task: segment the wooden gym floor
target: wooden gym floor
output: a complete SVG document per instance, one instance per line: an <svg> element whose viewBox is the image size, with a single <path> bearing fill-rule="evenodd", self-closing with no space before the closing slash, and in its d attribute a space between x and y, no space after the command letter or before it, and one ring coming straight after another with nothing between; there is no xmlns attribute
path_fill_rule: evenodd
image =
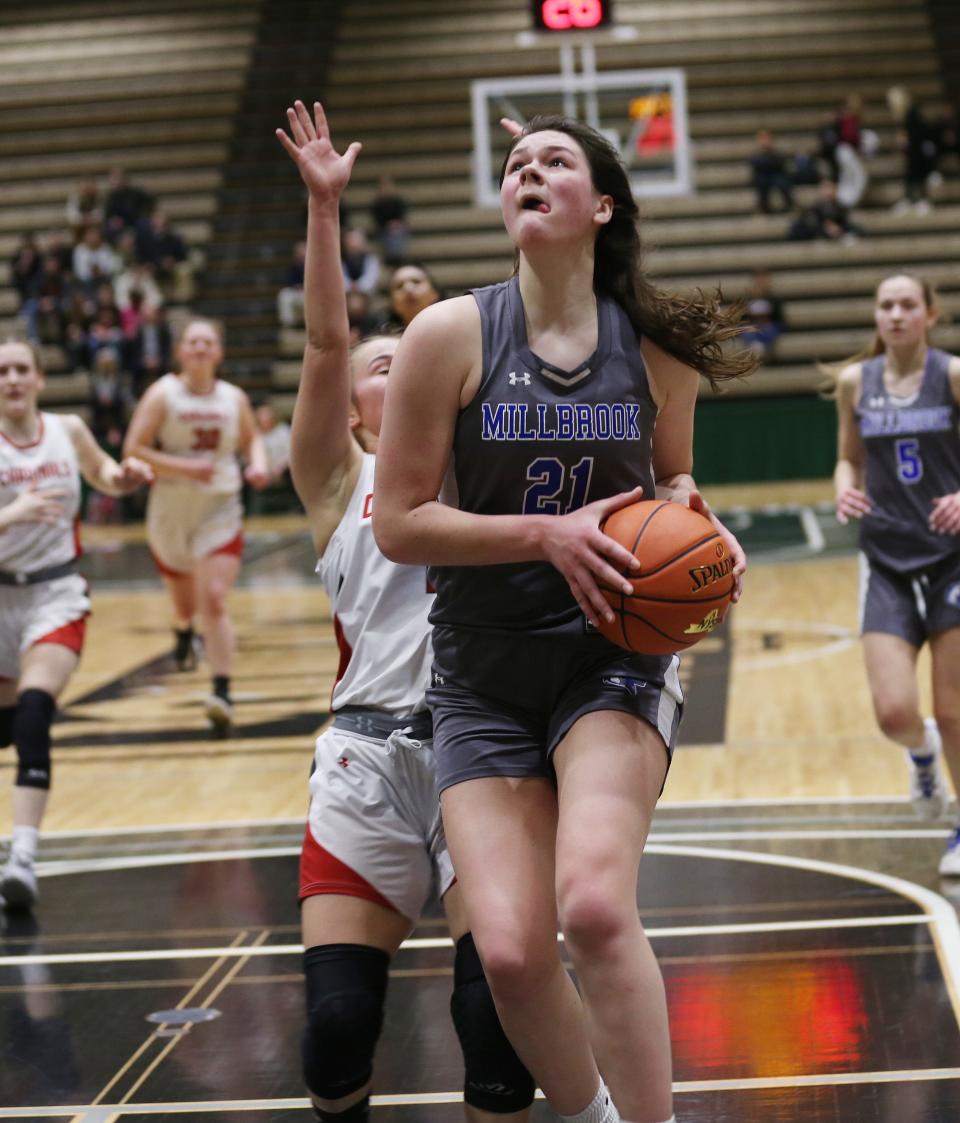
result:
<svg viewBox="0 0 960 1123"><path fill-rule="evenodd" d="M295 892L312 738L324 721L336 656L326 601L313 576L310 546L296 518L254 524L234 606L239 638L234 738L212 742L201 714L207 674L174 671L166 604L138 533L104 528L85 535L95 606L86 652L55 727L54 789L41 854L41 898L35 917L4 913L0 941L0 1120L73 1119L93 1123L169 1120L307 1120L297 1063L301 1005ZM711 500L726 511L752 556L746 592L722 635L705 640L683 663L689 710L639 883L638 903L664 969L671 1009L678 1119L683 1122L939 1123L960 1118L960 936L952 886L935 875L948 826L916 822L905 800L905 764L874 730L855 630L856 567L851 538L829 515L825 484L766 490L712 490ZM436 912L426 917L395 960L376 1084L374 1123L449 1123L461 1117L459 1056L447 1013L453 954ZM0 756L0 781L12 780L12 758ZM539 1103L536 1123L553 1118Z"/></svg>

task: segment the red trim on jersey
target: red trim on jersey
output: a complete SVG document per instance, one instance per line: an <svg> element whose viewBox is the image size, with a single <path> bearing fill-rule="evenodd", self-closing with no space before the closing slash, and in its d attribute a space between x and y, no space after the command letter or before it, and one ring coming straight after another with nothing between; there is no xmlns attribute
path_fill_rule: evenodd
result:
<svg viewBox="0 0 960 1123"><path fill-rule="evenodd" d="M44 435L44 429L43 416L42 412L38 412L38 432L36 437L33 441L23 444L18 443L0 429L0 436L5 440L13 447L19 450L24 450L36 447L42 442Z"/></svg>
<svg viewBox="0 0 960 1123"><path fill-rule="evenodd" d="M31 646L36 646L42 644L54 644L63 646L77 654L81 654L84 646L86 623L86 616L58 628L37 639Z"/></svg>
<svg viewBox="0 0 960 1123"><path fill-rule="evenodd" d="M175 579L185 577L190 575L188 571L181 571L175 570L163 563L156 553L150 550L152 559L159 573L163 576Z"/></svg>
<svg viewBox="0 0 960 1123"><path fill-rule="evenodd" d="M235 537L222 546L210 552L206 557L211 557L223 554L241 557L244 547L244 534L240 530ZM192 571L178 571L168 566L151 550L151 556L158 571L161 575L175 579L189 576Z"/></svg>
<svg viewBox="0 0 960 1123"><path fill-rule="evenodd" d="M339 653L339 661L331 694L331 706L333 693L345 674L352 656L352 649L345 636L339 618L334 613L333 621L335 637Z"/></svg>
<svg viewBox="0 0 960 1123"><path fill-rule="evenodd" d="M239 557L242 555L244 547L244 535L241 529L232 540L220 547L212 551L207 556L214 556L223 554L232 555Z"/></svg>
<svg viewBox="0 0 960 1123"><path fill-rule="evenodd" d="M372 517L373 499L374 498L373 493L370 493L365 496L362 511L362 519L365 520Z"/></svg>
<svg viewBox="0 0 960 1123"><path fill-rule="evenodd" d="M301 855L298 899L302 901L310 896L329 895L343 895L361 898L386 908L393 912L399 911L359 874L319 845L313 836L308 824L305 832Z"/></svg>

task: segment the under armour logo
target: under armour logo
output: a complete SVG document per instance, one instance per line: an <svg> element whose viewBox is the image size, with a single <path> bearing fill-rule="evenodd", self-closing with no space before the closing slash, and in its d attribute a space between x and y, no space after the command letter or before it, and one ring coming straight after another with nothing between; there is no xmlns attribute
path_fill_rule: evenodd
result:
<svg viewBox="0 0 960 1123"><path fill-rule="evenodd" d="M345 769L347 768L350 762L346 756L341 756L337 762L339 766Z"/></svg>
<svg viewBox="0 0 960 1123"><path fill-rule="evenodd" d="M883 408L885 404L885 398L882 396L873 396L868 401L869 408Z"/></svg>
<svg viewBox="0 0 960 1123"><path fill-rule="evenodd" d="M524 372L518 375L515 371L508 374L509 385L513 386L520 385L529 386L531 382L531 376L528 372Z"/></svg>

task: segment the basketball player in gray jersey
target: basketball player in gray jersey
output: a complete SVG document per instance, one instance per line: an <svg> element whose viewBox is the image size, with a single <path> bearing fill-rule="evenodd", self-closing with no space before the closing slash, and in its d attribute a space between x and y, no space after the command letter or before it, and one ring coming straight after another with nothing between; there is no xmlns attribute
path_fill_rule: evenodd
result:
<svg viewBox="0 0 960 1123"><path fill-rule="evenodd" d="M738 332L736 314L657 292L641 271L637 207L618 155L598 133L566 118L540 118L515 137L503 169L501 199L505 223L519 256L513 280L426 308L407 329L392 366L379 445L373 527L383 553L397 561L435 566L434 673L430 694L444 826L469 918L504 1028L557 1113L578 1123L661 1123L672 1118L670 1042L662 977L637 915L636 890L640 858L674 743L683 700L674 659L629 654L596 634L595 623L610 612L598 584L620 587L636 559L598 529L603 517L645 494L707 509L692 479L692 423L700 370L714 382L752 369L752 355L723 355L718 344ZM558 918L583 991L582 1003L558 956L556 936ZM737 542L722 528L735 558L738 587L746 562Z"/></svg>
<svg viewBox="0 0 960 1123"><path fill-rule="evenodd" d="M883 734L908 749L911 770L911 799L918 814L932 820L945 812L949 798L938 766L942 747L955 789L960 782L960 604L960 359L929 346L927 336L938 315L929 285L909 274L887 277L877 289L875 312L877 338L862 360L849 363L840 371L837 392L839 423L838 461L834 475L838 520L860 519L861 577L861 628L866 669L875 713ZM919 649L928 642L932 659L934 718L921 718L916 672ZM960 825L941 860L940 873L960 877Z"/></svg>

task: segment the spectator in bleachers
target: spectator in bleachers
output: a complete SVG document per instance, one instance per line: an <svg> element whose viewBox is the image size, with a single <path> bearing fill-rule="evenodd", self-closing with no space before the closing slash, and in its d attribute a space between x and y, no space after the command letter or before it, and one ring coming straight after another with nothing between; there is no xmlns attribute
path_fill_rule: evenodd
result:
<svg viewBox="0 0 960 1123"><path fill-rule="evenodd" d="M128 383L123 374L120 351L113 347L106 346L99 349L92 364L91 381L91 429L99 443L109 451L121 448L126 425L132 409L133 397Z"/></svg>
<svg viewBox="0 0 960 1123"><path fill-rule="evenodd" d="M92 368L96 367L99 352L104 349L109 349L117 353L118 361L124 350L124 338L120 315L116 305L102 305L97 308L94 320L89 329L88 340L89 364Z"/></svg>
<svg viewBox="0 0 960 1123"><path fill-rule="evenodd" d="M417 313L426 307L442 299L444 295L426 266L418 262L409 262L398 267L391 276L388 287L390 312L389 322L405 330Z"/></svg>
<svg viewBox="0 0 960 1123"><path fill-rule="evenodd" d="M73 252L72 271L75 278L80 284L92 292L101 281L110 281L119 271L120 261L110 246L104 242L100 226L92 223L84 230L82 239L75 247Z"/></svg>
<svg viewBox="0 0 960 1123"><path fill-rule="evenodd" d="M406 259L409 240L408 207L406 199L400 194L392 177L383 175L379 181L377 193L370 204L370 212L374 222L375 235L380 245L382 257L385 264L396 265Z"/></svg>
<svg viewBox="0 0 960 1123"><path fill-rule="evenodd" d="M77 240L82 238L84 230L91 224L102 225L104 218L103 201L100 188L95 178L89 178L82 181L68 196L65 211L67 223L73 231Z"/></svg>
<svg viewBox="0 0 960 1123"><path fill-rule="evenodd" d="M782 210L789 211L793 207L792 184L787 158L775 147L770 130L762 129L756 133L756 148L749 160L753 187L756 193L758 208L765 213L772 213L771 196L774 192L779 194L783 203Z"/></svg>
<svg viewBox="0 0 960 1123"><path fill-rule="evenodd" d="M112 243L126 228L136 228L141 219L148 217L154 210L155 198L143 188L130 183L124 170L120 168L113 168L109 174L107 194L104 207L104 221L107 237Z"/></svg>
<svg viewBox="0 0 960 1123"><path fill-rule="evenodd" d="M278 319L283 326L292 328L303 326L304 282L304 267L306 251L306 242L298 241L293 248L291 261L285 273L283 283L277 295L277 305Z"/></svg>
<svg viewBox="0 0 960 1123"><path fill-rule="evenodd" d="M66 308L64 340L68 370L73 371L79 368L88 369L90 365L89 332L95 317L98 304L95 296L76 286L72 291ZM112 287L108 285L104 286L112 296Z"/></svg>
<svg viewBox="0 0 960 1123"><path fill-rule="evenodd" d="M111 347L104 347L97 352L91 375L91 416L90 427L98 443L111 455L122 450L123 435L133 406L133 399L127 379L122 371L119 353ZM87 522L98 525L124 522L124 498L91 491L88 496L84 516Z"/></svg>
<svg viewBox="0 0 960 1123"><path fill-rule="evenodd" d="M876 150L877 138L875 132L862 126L862 98L857 94L850 94L835 118L835 128L837 139L834 155L836 169L837 197L841 204L851 209L855 208L862 200L868 184L868 176L864 158Z"/></svg>
<svg viewBox="0 0 960 1123"><path fill-rule="evenodd" d="M131 304L131 293L138 290L141 295L143 307L156 308L163 304L163 296L153 277L149 266L138 262L132 262L114 278L114 295L121 312Z"/></svg>
<svg viewBox="0 0 960 1123"><path fill-rule="evenodd" d="M133 388L137 398L155 380L172 368L172 340L164 309L160 307L152 308L144 307L139 329L134 337L127 340L127 366L132 378Z"/></svg>
<svg viewBox="0 0 960 1123"><path fill-rule="evenodd" d="M378 257L369 247L365 233L361 228L353 226L346 229L342 237L341 262L346 291L358 290L371 295L375 290L379 279L380 265Z"/></svg>
<svg viewBox="0 0 960 1123"><path fill-rule="evenodd" d="M821 167L821 175L826 175L836 181L839 175L836 153L837 147L840 141L837 116L832 110L826 110L823 115L820 126L817 130L817 154Z"/></svg>
<svg viewBox="0 0 960 1123"><path fill-rule="evenodd" d="M35 344L64 344L65 317L71 293L70 279L63 269L60 257L55 253L45 253L40 268L31 280L22 309L26 322L28 339Z"/></svg>
<svg viewBox="0 0 960 1123"><path fill-rule="evenodd" d="M930 211L928 192L932 180L939 176L939 152L935 133L921 110L904 87L896 86L887 90L886 96L889 109L898 129L897 144L904 157L904 197L894 205L894 212L899 213L911 210L921 215Z"/></svg>
<svg viewBox="0 0 960 1123"><path fill-rule="evenodd" d="M281 480L290 465L291 429L288 423L279 419L273 405L268 401L262 401L255 406L254 415L257 428L261 435L266 454L269 477L269 483L275 483Z"/></svg>
<svg viewBox="0 0 960 1123"><path fill-rule="evenodd" d="M41 270L41 262L40 251L32 234L23 234L10 259L10 272L11 282L19 297L19 303L21 308L27 298L32 281Z"/></svg>
<svg viewBox="0 0 960 1123"><path fill-rule="evenodd" d="M785 319L783 301L773 293L770 275L766 269L755 269L751 276L751 281L744 295L746 306L743 321L745 327L741 337L762 359L769 360L773 353L776 342L785 327Z"/></svg>
<svg viewBox="0 0 960 1123"><path fill-rule="evenodd" d="M372 312L370 296L366 293L358 290L354 290L346 293L347 312L351 346L355 345L368 335L374 333L378 326L378 319Z"/></svg>
<svg viewBox="0 0 960 1123"><path fill-rule="evenodd" d="M832 180L825 178L819 184L817 200L811 207L804 208L789 228L788 237L792 240L818 240L822 239L850 243L856 241L861 232L860 228L855 224L848 209L837 199L837 186Z"/></svg>
<svg viewBox="0 0 960 1123"><path fill-rule="evenodd" d="M71 273L73 262L74 239L69 231L58 230L48 233L43 251L45 255L53 255L58 258L62 270L66 275Z"/></svg>
<svg viewBox="0 0 960 1123"><path fill-rule="evenodd" d="M160 288L166 298L178 303L185 303L192 295L192 275L186 241L170 226L168 214L157 208L149 218L142 219L137 228L136 237L136 256L140 262L150 265Z"/></svg>

